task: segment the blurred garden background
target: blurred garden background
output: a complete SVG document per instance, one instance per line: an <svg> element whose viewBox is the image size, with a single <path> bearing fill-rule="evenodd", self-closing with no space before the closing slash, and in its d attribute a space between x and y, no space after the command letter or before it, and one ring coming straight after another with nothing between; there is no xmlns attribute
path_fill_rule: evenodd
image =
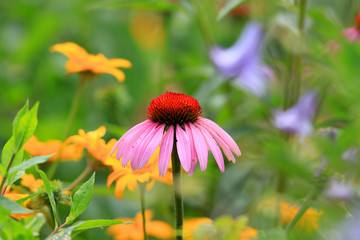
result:
<svg viewBox="0 0 360 240"><path fill-rule="evenodd" d="M145 120L151 100L168 91L186 94L197 99L202 109L202 116L215 122L231 135L241 149L242 155L235 163L225 161L225 172L221 173L211 153L207 169L203 173L198 166L193 175L183 174L184 219L211 218L214 224L195 229L191 239L275 239L310 239L343 240L360 239L360 233L356 226L360 225L359 202L360 165L357 152L360 142L359 76L360 42L360 2L356 0L247 0L106 0L102 1L80 0L64 1L16 0L0 2L0 64L2 71L0 77L0 150L12 135L12 123L18 111L29 101L30 108L39 102L35 135L39 141L61 140L77 135L81 128L87 133L104 126L107 134L98 136L108 142L113 138L118 139L133 126ZM85 82L76 114L68 135L64 135L74 99L82 80L79 73L68 74L65 65L69 58L56 51L49 51L55 44L74 42L91 54L102 54L109 59L125 59L132 63L130 68L119 68L125 75L124 82L118 81L114 75L102 73ZM125 218L133 219L140 210L139 186L134 192L126 188L120 201L115 195L115 184L107 186L108 178L112 171L108 166L97 170L93 196L89 206L76 220ZM236 67L245 69L253 54L261 64L248 71L256 76L266 68L259 81L247 87L245 73L238 78L223 73L214 50L217 46L228 48L234 44L249 24L255 22L261 26L261 34L248 42L259 41L260 48L249 51L252 43L238 47L228 57L242 56L243 52L250 51L249 55L242 58ZM173 226L173 194L170 185L157 180L145 195L145 208L153 211L153 219L165 222ZM87 162L85 154L79 161L60 161L52 179L60 179L64 190L86 169ZM73 239L139 239L143 238L119 237L104 228L94 228L77 234ZM302 107L301 111L282 121L279 113L292 107L309 92L316 94L316 100ZM44 222L35 238L44 239L54 230ZM287 228L300 208L306 213L293 230ZM59 204L59 213L62 224L68 215L71 207ZM49 174L52 163L39 164L40 169ZM254 231L248 236L237 233L246 230L248 225ZM302 120L311 126L303 133ZM40 180L34 168L26 170ZM258 94L253 88L264 88L265 93ZM22 239L14 237L0 235L4 239ZM350 28L355 29L351 36L345 31ZM149 239L161 239L154 233Z"/></svg>

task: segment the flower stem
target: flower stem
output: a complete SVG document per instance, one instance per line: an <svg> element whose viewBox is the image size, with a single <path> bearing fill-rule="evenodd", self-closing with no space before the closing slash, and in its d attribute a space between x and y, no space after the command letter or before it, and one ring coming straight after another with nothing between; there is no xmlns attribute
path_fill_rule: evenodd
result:
<svg viewBox="0 0 360 240"><path fill-rule="evenodd" d="M67 190L71 190L75 187L80 183L87 177L95 171L92 165L88 163L86 167L82 173L65 189Z"/></svg>
<svg viewBox="0 0 360 240"><path fill-rule="evenodd" d="M306 211L310 206L313 201L315 200L322 190L322 189L323 188L318 185L316 185L309 194L299 210L286 228L286 233L289 234Z"/></svg>
<svg viewBox="0 0 360 240"><path fill-rule="evenodd" d="M87 78L83 75L79 75L81 76L81 80L76 91L75 95L67 121L67 123L65 129L63 133L62 140L63 141L68 137L75 118L79 105L81 99L85 84L87 82ZM60 161L62 150L63 147L61 146L58 152L58 156L49 169L47 173L49 179L52 179L55 173Z"/></svg>
<svg viewBox="0 0 360 240"><path fill-rule="evenodd" d="M17 152L14 152L8 165L6 171L5 175L2 180L0 186L1 196L3 196L6 190L7 186L4 187L6 181L7 175L8 177L8 172L15 158Z"/></svg>
<svg viewBox="0 0 360 240"><path fill-rule="evenodd" d="M146 226L145 209L145 192L146 184L144 183L139 183L140 200L142 216L143 226L143 230L144 240L147 240L146 230Z"/></svg>
<svg viewBox="0 0 360 240"><path fill-rule="evenodd" d="M59 231L60 229L66 225L66 222L64 222L64 223L52 231L45 239L45 240L48 239L53 235Z"/></svg>
<svg viewBox="0 0 360 240"><path fill-rule="evenodd" d="M176 236L176 240L182 240L183 238L183 202L182 197L181 176L181 164L178 155L176 145L176 138L174 134L174 144L171 157L172 157L172 166L173 180L174 200L175 222Z"/></svg>

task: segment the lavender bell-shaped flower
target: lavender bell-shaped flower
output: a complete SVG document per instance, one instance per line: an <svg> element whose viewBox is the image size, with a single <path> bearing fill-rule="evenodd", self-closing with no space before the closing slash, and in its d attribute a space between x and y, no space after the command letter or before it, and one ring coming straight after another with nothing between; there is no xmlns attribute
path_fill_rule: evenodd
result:
<svg viewBox="0 0 360 240"><path fill-rule="evenodd" d="M290 133L296 133L304 137L308 135L313 131L313 127L312 122L316 112L318 105L318 95L316 91L312 91L307 93L300 97L297 104L290 108L284 111L280 110L276 110L273 114L274 118L273 125L283 131Z"/></svg>
<svg viewBox="0 0 360 240"><path fill-rule="evenodd" d="M263 33L261 25L256 22L251 22L244 28L243 32L234 45L226 49L218 46L213 47L210 51L210 56L214 64L222 75L227 78L231 78L235 79L235 84L247 91L257 96L263 96L266 94L268 87L268 81L273 75L272 70L262 62L260 50L263 37Z"/></svg>

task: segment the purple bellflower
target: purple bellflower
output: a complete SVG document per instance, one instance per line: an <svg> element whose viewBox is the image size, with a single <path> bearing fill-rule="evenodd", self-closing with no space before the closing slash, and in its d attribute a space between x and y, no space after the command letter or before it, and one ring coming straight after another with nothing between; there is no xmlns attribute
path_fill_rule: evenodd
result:
<svg viewBox="0 0 360 240"><path fill-rule="evenodd" d="M273 122L274 126L285 132L298 134L303 137L307 136L313 131L313 127L312 122L316 112L318 105L318 96L316 91L312 91L307 93L300 97L297 104L290 108L284 111L280 110L276 110L273 114L274 116L274 120Z"/></svg>
<svg viewBox="0 0 360 240"><path fill-rule="evenodd" d="M256 22L251 22L245 26L243 32L234 45L226 49L218 46L213 47L210 51L210 57L220 73L227 78L232 78L235 80L235 84L247 91L259 97L263 96L266 94L268 87L268 80L272 78L273 76L272 70L262 62L260 53L263 36L262 26Z"/></svg>

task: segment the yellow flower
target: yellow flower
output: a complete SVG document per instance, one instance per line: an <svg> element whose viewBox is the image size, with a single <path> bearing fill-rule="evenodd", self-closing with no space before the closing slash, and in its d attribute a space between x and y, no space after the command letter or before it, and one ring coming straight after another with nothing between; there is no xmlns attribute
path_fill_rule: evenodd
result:
<svg viewBox="0 0 360 240"><path fill-rule="evenodd" d="M127 186L127 188L132 191L136 191L138 181L139 182L144 183L150 181L147 185L147 189L150 189L153 185L155 180L169 184L172 184L172 178L171 169L169 168L164 177L159 176L158 165L159 147L151 157L146 165L141 169L133 170L130 165L130 162L124 167L121 166L121 161L119 161L114 158L108 158L106 163L112 167L113 171L108 177L107 183L108 187L116 180L115 190L115 194L118 199L122 199L123 192Z"/></svg>
<svg viewBox="0 0 360 240"><path fill-rule="evenodd" d="M277 201L273 198L264 201L259 204L258 209L267 215L274 216L278 215L279 219L279 223L282 225L288 225L292 220L300 209L295 205L291 205L290 203L283 201ZM313 208L308 208L299 220L295 226L295 228L304 230L308 232L312 232L318 229L318 222L320 217L323 213L322 211L318 211ZM276 213L277 210L280 213Z"/></svg>
<svg viewBox="0 0 360 240"><path fill-rule="evenodd" d="M200 225L205 224L210 224L213 222L212 219L204 217L199 218L185 219L183 223L183 236L185 240L194 240L194 232Z"/></svg>
<svg viewBox="0 0 360 240"><path fill-rule="evenodd" d="M135 222L130 224L121 224L110 226L107 231L107 233L113 236L115 240L143 240L143 231L142 216L141 212L136 214L135 219L119 218L124 222ZM145 212L146 228L146 232L148 236L152 236L158 239L171 239L173 236L173 228L168 224L164 222L160 221L151 221L154 213L150 210L146 210Z"/></svg>
<svg viewBox="0 0 360 240"><path fill-rule="evenodd" d="M28 152L29 154L33 156L48 155L55 153L57 153L49 159L49 162L55 161L58 157L58 154L61 147L61 155L60 160L61 160L65 161L72 160L76 161L81 159L83 153L82 149L71 145L64 144L62 145L61 141L57 140L51 140L44 142L39 141L35 136L33 136L25 143L24 148L24 150Z"/></svg>
<svg viewBox="0 0 360 240"><path fill-rule="evenodd" d="M249 227L246 227L246 229L242 231L239 232L239 240L252 240L257 238L257 230L253 228Z"/></svg>
<svg viewBox="0 0 360 240"><path fill-rule="evenodd" d="M25 174L20 178L22 179L20 184L25 187L28 187L32 193L33 192L36 190L40 187L44 185L43 181L40 179L35 179L35 177L31 174Z"/></svg>
<svg viewBox="0 0 360 240"><path fill-rule="evenodd" d="M102 137L106 134L106 129L103 125L97 129L93 131L86 132L82 129L79 130L79 134L71 136L64 142L68 144L73 144L77 147L85 148L92 157L97 160L103 165L107 165L106 162L107 159L111 150L117 141L115 139L111 139L107 144Z"/></svg>
<svg viewBox="0 0 360 240"><path fill-rule="evenodd" d="M107 59L103 54L99 54L95 55L87 53L84 49L76 44L71 42L56 44L51 47L50 51L55 52L53 51L59 52L70 58L66 64L66 69L69 74L74 73L80 73L89 72L93 74L105 73L110 74L116 77L119 82L123 82L125 78L124 73L120 70L116 68L120 67L125 68L130 68L131 64L128 60L122 59Z"/></svg>

